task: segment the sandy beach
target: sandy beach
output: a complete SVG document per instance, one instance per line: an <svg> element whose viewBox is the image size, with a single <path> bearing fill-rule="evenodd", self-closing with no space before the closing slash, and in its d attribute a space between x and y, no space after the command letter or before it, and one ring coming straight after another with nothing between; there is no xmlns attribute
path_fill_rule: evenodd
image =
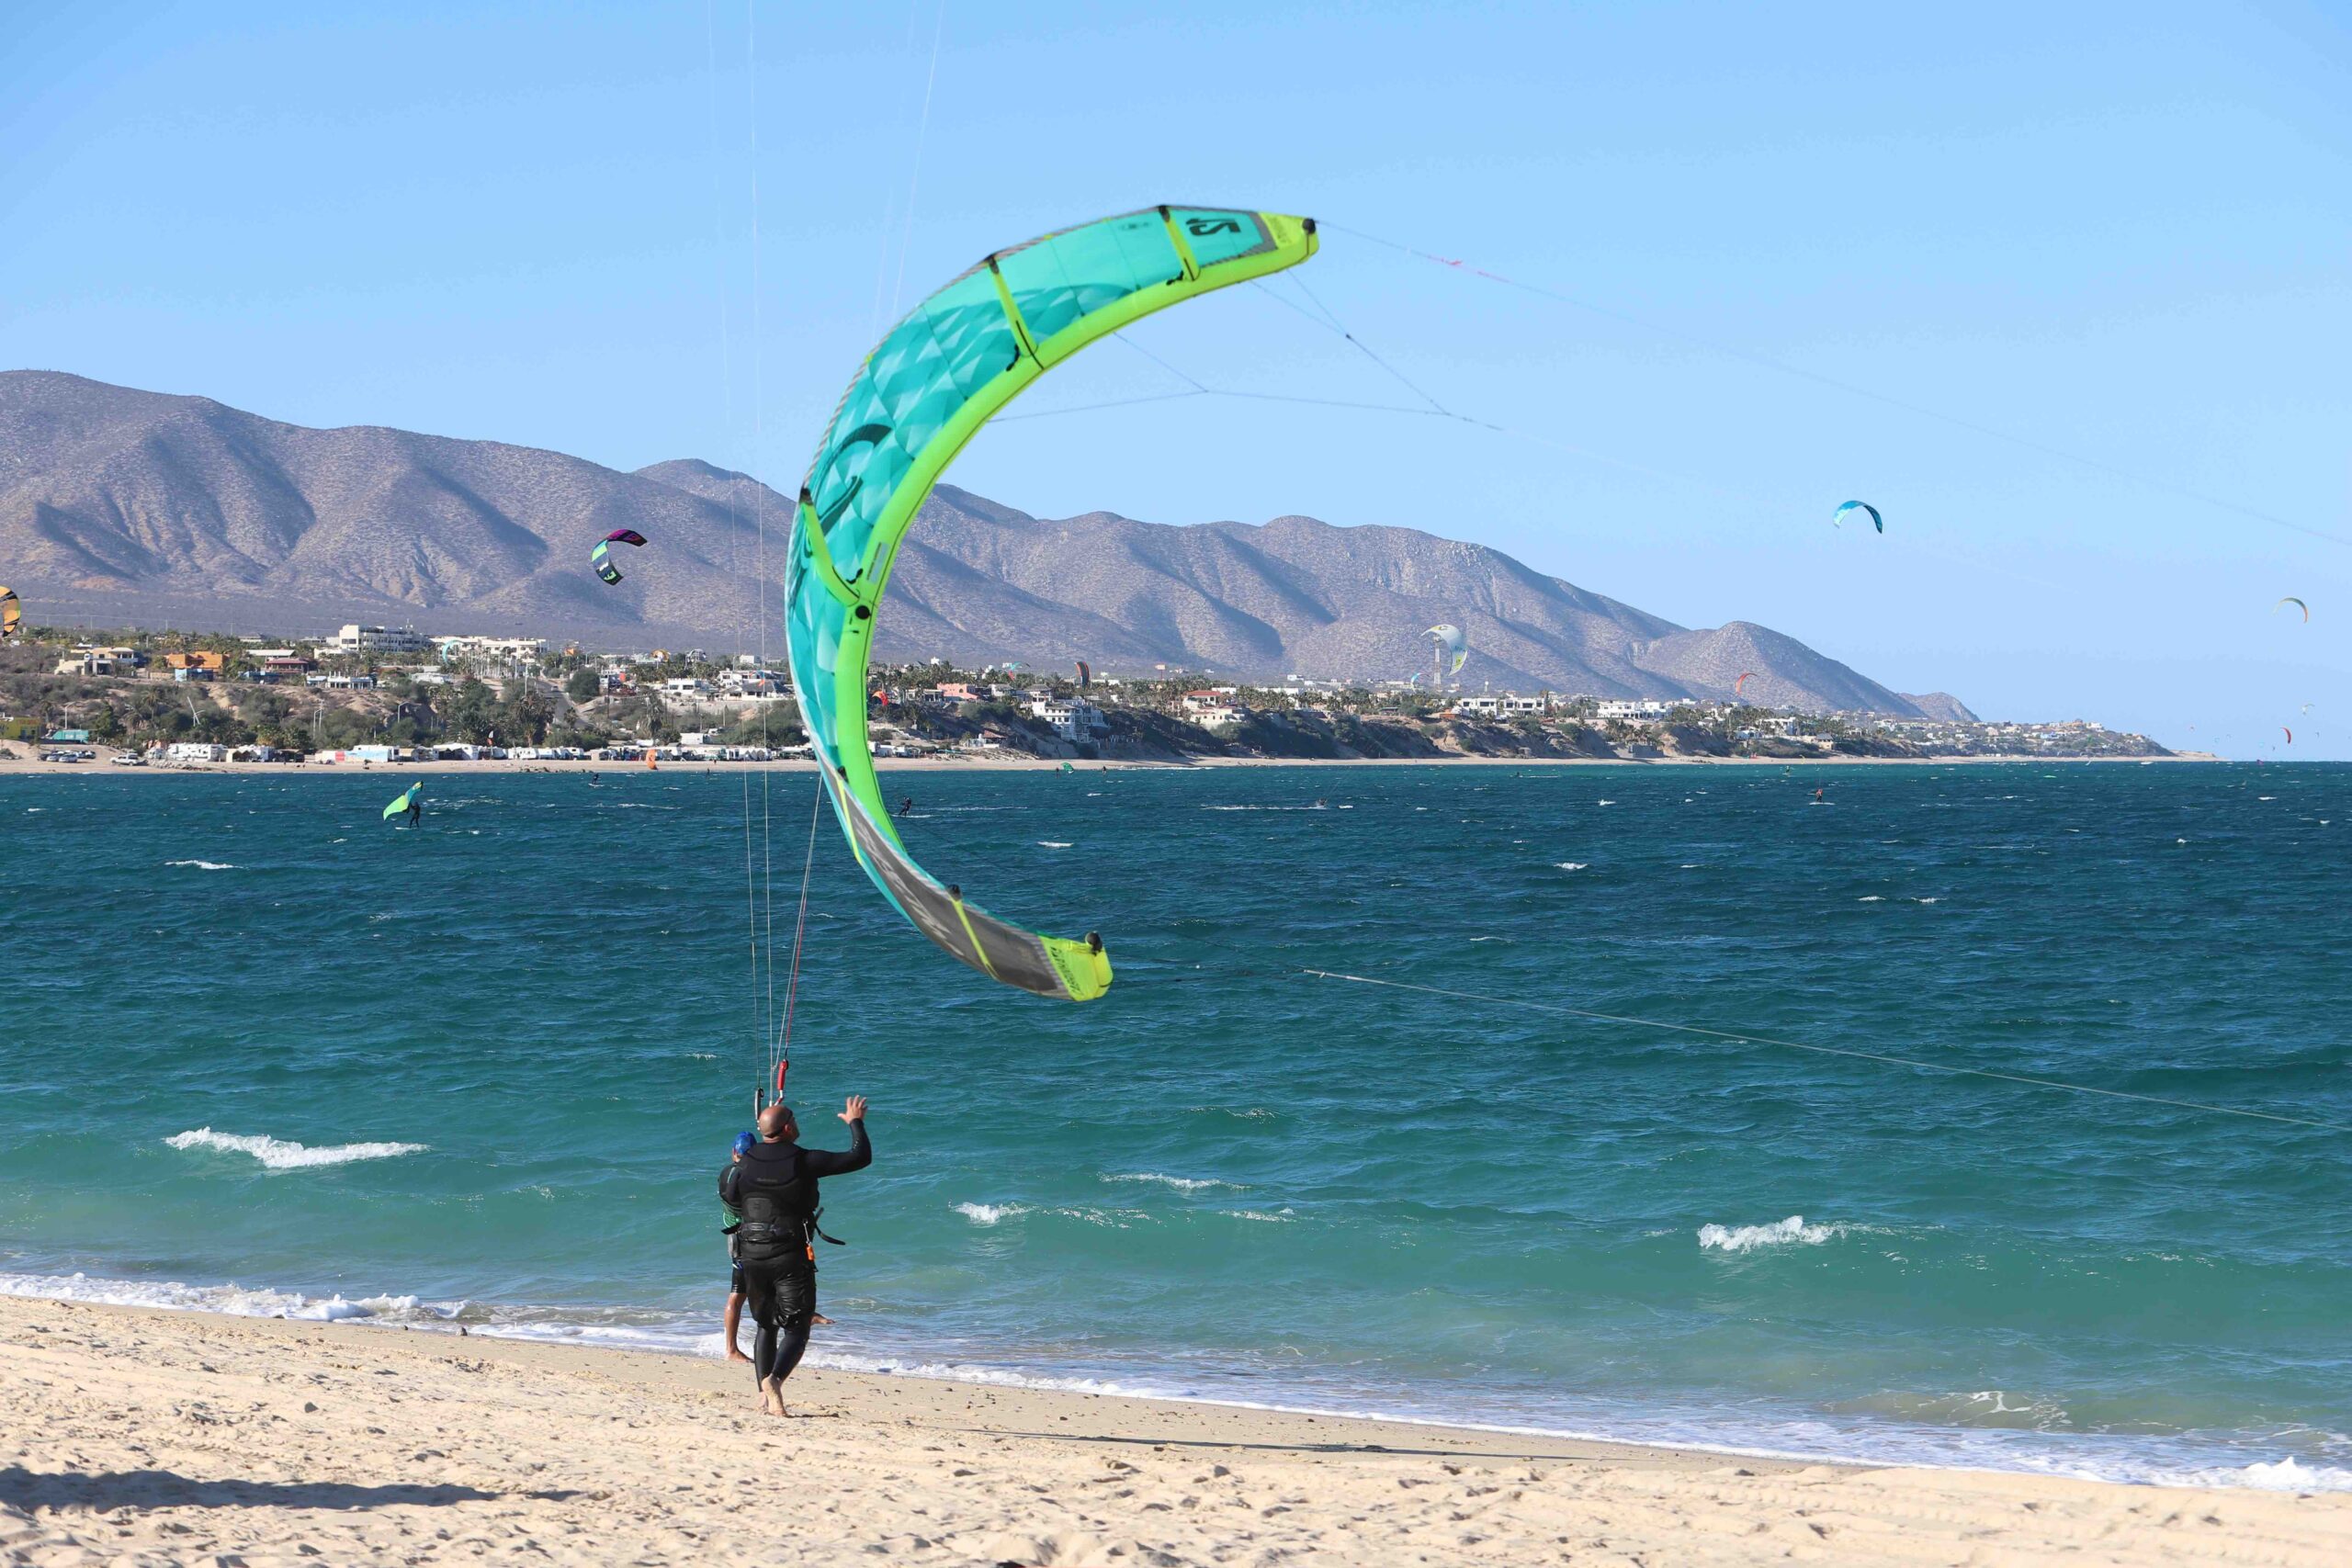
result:
<svg viewBox="0 0 2352 1568"><path fill-rule="evenodd" d="M1350 1562L1648 1564L2042 1562L2334 1564L2352 1559L2352 1496L2143 1487L1961 1471L1871 1470L1196 1404L825 1371L796 1379L794 1419L759 1416L743 1371L711 1359L373 1327L0 1299L0 1562L27 1564L576 1562L1137 1564Z"/></svg>

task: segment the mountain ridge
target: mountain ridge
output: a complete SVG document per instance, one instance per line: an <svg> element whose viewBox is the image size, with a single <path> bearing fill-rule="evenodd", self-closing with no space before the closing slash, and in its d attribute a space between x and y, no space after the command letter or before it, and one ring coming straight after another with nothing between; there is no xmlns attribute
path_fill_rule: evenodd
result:
<svg viewBox="0 0 2352 1568"><path fill-rule="evenodd" d="M0 371L0 570L36 617L104 624L167 620L285 634L345 621L445 621L452 629L584 638L620 647L697 642L741 649L781 647L771 592L763 634L760 569L778 576L792 502L752 477L685 457L624 472L554 451L364 425L318 429L274 421L201 397L146 392L50 371ZM1305 515L1168 525L1101 512L1046 520L942 484L900 549L876 656L1150 671L1159 665L1240 677L1401 678L1429 667L1430 624L1461 624L1473 649L1463 689L1555 689L1607 697L1727 698L1745 670L1743 695L1766 705L1939 716L1965 709L1944 694L1905 696L1777 631L1743 621L1693 629L1549 575L1491 547L1385 525L1338 525ZM646 534L650 547L619 552L624 581L608 589L586 567L592 543L623 525Z"/></svg>

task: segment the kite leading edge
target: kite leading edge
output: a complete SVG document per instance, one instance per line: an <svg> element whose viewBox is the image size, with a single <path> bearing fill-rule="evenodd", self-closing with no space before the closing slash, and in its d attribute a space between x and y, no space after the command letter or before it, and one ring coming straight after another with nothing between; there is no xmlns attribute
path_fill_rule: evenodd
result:
<svg viewBox="0 0 2352 1568"><path fill-rule="evenodd" d="M1160 206L1091 222L993 254L918 304L869 355L837 406L799 494L786 574L788 656L797 695L829 797L857 861L893 906L941 948L995 979L1045 996L1088 1001L1107 990L1114 973L1098 934L1080 940L1042 935L991 916L909 858L880 791L867 734L867 666L876 615L900 541L943 471L982 425L1044 373L1090 344L1154 311L1305 262L1318 247L1313 220L1238 209Z"/></svg>

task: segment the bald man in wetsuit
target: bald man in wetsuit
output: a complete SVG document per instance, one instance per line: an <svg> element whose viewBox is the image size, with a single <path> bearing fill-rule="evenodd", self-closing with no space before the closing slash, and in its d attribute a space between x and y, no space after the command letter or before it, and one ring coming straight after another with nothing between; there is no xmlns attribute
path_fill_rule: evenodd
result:
<svg viewBox="0 0 2352 1568"><path fill-rule="evenodd" d="M873 1158L865 1122L867 1102L863 1096L851 1096L839 1117L852 1129L852 1147L843 1152L806 1149L798 1145L799 1128L789 1106L770 1105L759 1114L759 1141L718 1175L721 1201L743 1220L733 1239L745 1297L758 1328L752 1359L765 1413L786 1416L782 1387L805 1353L815 1307L816 1272L814 1259L820 1179L865 1169Z"/></svg>

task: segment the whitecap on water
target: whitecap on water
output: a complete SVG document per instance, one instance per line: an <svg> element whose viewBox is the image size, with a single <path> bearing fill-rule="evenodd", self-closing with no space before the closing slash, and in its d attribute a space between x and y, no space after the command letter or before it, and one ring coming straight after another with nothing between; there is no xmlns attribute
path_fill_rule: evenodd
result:
<svg viewBox="0 0 2352 1568"><path fill-rule="evenodd" d="M1702 1250L1718 1250L1735 1254L1789 1245L1818 1246L1846 1234L1848 1227L1842 1224L1807 1224L1801 1215L1794 1215L1765 1224L1729 1226L1712 1224L1702 1226L1696 1234Z"/></svg>
<svg viewBox="0 0 2352 1568"><path fill-rule="evenodd" d="M1030 1212L1028 1206L1015 1203L1000 1205L959 1201L954 1208L977 1225L985 1227L993 1226L1009 1218L1013 1218Z"/></svg>
<svg viewBox="0 0 2352 1568"><path fill-rule="evenodd" d="M238 868L234 864L228 863L215 863L199 859L183 859L164 862L165 866L193 868L210 872Z"/></svg>
<svg viewBox="0 0 2352 1568"><path fill-rule="evenodd" d="M1036 846L1053 849L1063 849L1072 847L1071 842L1068 841L1038 840Z"/></svg>
<svg viewBox="0 0 2352 1568"><path fill-rule="evenodd" d="M1857 901L1865 902L1881 902L1885 900L1883 896L1873 895L1860 897Z"/></svg>
<svg viewBox="0 0 2352 1568"><path fill-rule="evenodd" d="M1189 1179L1151 1172L1136 1173L1102 1173L1099 1179L1104 1182L1120 1183L1147 1183L1163 1185L1181 1191L1190 1191L1215 1189L1247 1190L1245 1185L1215 1179Z"/></svg>
<svg viewBox="0 0 2352 1568"><path fill-rule="evenodd" d="M317 1147L266 1135L217 1134L209 1126L180 1133L164 1140L170 1147L182 1150L203 1148L249 1155L272 1170L320 1167L390 1157L427 1151L428 1145L399 1142L369 1142Z"/></svg>
<svg viewBox="0 0 2352 1568"><path fill-rule="evenodd" d="M1570 872L1574 872L1588 868L1589 863L1563 862L1555 863L1556 868Z"/></svg>

